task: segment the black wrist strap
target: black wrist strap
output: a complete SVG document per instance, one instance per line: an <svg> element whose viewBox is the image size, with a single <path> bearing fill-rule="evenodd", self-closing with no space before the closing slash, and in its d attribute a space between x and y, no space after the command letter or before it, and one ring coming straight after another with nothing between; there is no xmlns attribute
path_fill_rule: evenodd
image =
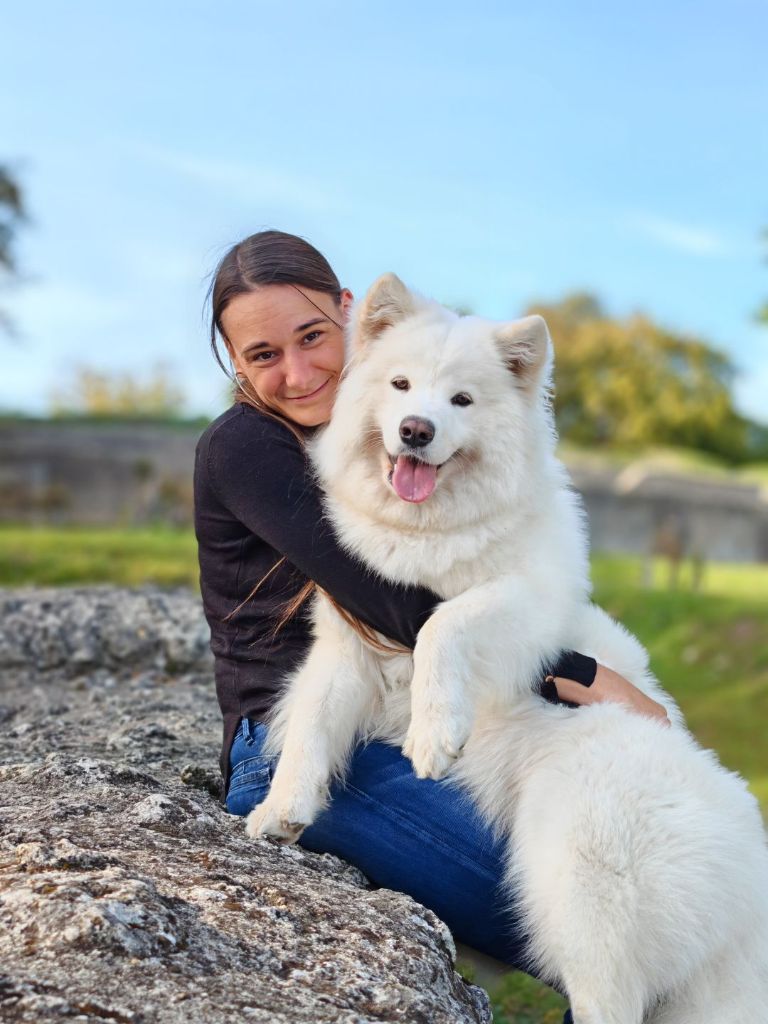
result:
<svg viewBox="0 0 768 1024"><path fill-rule="evenodd" d="M595 679L597 668L597 663L595 659L573 651L561 652L554 665L546 669L544 674L573 680L585 686L591 686Z"/></svg>
<svg viewBox="0 0 768 1024"><path fill-rule="evenodd" d="M597 668L597 663L595 659L576 652L563 652L551 667L545 667L542 681L539 686L539 692L544 699L549 702L575 708L580 705L565 700L559 697L554 679L556 677L571 679L586 687L591 686L595 679Z"/></svg>

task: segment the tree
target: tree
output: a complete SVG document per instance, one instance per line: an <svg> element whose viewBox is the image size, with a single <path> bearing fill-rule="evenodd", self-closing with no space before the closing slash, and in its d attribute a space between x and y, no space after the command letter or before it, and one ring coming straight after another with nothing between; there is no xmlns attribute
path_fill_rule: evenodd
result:
<svg viewBox="0 0 768 1024"><path fill-rule="evenodd" d="M15 277L18 272L13 249L13 243L19 226L27 219L21 189L8 168L0 163L0 281ZM0 329L10 332L12 327L10 317L0 308Z"/></svg>
<svg viewBox="0 0 768 1024"><path fill-rule="evenodd" d="M535 304L530 311L542 314L549 325L556 351L555 388L555 411L562 438L586 445L640 448L653 444L674 445L707 451L735 462L748 455L747 421L734 410L731 391L735 369L726 355L698 338L669 331L640 313L622 319L608 316L594 296L577 292L554 304Z"/></svg>
<svg viewBox="0 0 768 1024"><path fill-rule="evenodd" d="M184 400L183 391L175 384L169 371L159 364L146 375L140 378L130 372L110 373L83 367L76 368L71 386L51 394L50 405L53 417L85 416L99 418L142 418L175 419L181 416Z"/></svg>

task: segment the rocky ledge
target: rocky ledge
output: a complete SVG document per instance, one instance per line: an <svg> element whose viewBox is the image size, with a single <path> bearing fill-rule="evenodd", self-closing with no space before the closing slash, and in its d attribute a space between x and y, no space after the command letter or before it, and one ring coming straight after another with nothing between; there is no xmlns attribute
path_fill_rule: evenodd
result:
<svg viewBox="0 0 768 1024"><path fill-rule="evenodd" d="M205 625L195 594L83 588L68 590L0 590L0 1019L4 1022L101 1021L125 1024L216 1024L235 1021L442 1024L477 1024L491 1020L486 994L453 971L455 952L449 931L436 916L404 895L371 887L357 870L333 857L246 839L242 820L228 815L219 802L217 761L220 732Z"/></svg>

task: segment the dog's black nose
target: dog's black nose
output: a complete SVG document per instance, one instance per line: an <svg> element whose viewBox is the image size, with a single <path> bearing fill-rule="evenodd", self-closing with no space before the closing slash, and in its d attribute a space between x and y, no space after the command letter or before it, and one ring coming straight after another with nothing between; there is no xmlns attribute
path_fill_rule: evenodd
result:
<svg viewBox="0 0 768 1024"><path fill-rule="evenodd" d="M400 436L404 443L411 447L416 448L425 446L433 440L435 433L435 428L433 423L427 419L415 417L407 417L402 420L399 429Z"/></svg>

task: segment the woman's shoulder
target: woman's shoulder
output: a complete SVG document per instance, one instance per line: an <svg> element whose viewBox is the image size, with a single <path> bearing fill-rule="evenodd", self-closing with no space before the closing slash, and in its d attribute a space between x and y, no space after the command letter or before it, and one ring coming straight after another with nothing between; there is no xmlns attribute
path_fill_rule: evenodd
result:
<svg viewBox="0 0 768 1024"><path fill-rule="evenodd" d="M303 474L307 468L306 455L303 447L288 427L244 403L236 403L208 426L198 441L195 463L195 488L201 491L208 487L225 504L231 500L235 490L277 486L278 479L286 478L293 487L298 474Z"/></svg>
<svg viewBox="0 0 768 1024"><path fill-rule="evenodd" d="M210 423L198 440L198 454L231 446L239 447L243 444L260 445L276 442L296 449L300 447L299 442L288 427L269 416L265 415L246 403L235 402L232 406Z"/></svg>

